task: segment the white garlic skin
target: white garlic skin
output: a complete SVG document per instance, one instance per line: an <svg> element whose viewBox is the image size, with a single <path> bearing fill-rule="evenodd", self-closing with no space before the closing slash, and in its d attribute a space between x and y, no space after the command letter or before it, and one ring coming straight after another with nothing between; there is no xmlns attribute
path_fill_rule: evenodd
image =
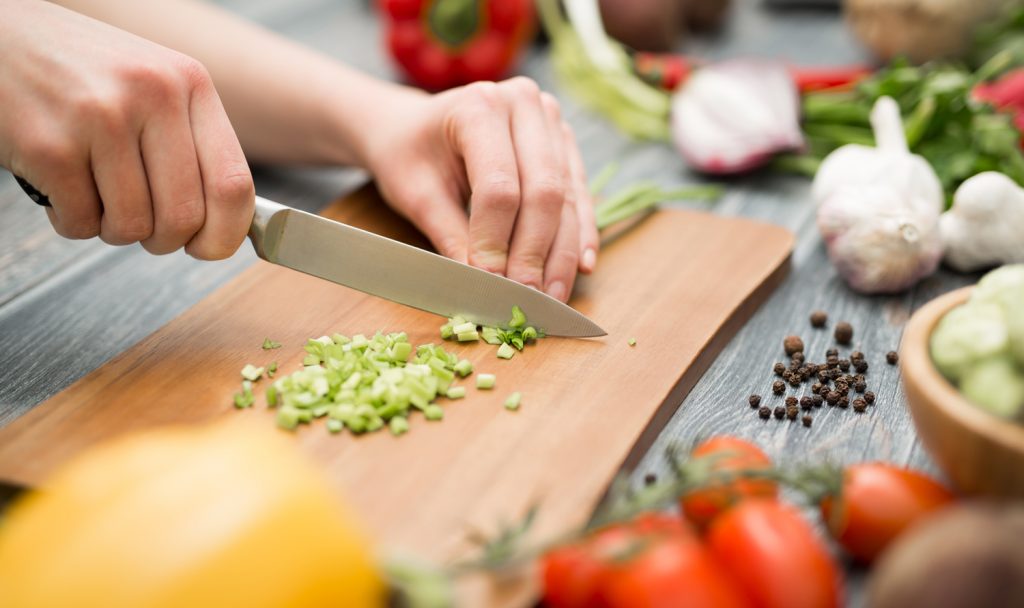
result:
<svg viewBox="0 0 1024 608"><path fill-rule="evenodd" d="M984 172L969 178L956 191L952 208L940 217L940 230L945 246L945 262L956 270L967 272L1000 265L1024 262L1024 190L1006 175L996 172Z"/></svg>
<svg viewBox="0 0 1024 608"><path fill-rule="evenodd" d="M855 291L870 294L897 293L909 288L936 270L943 252L936 214L916 213L912 207L928 205L924 200L907 205L902 193L883 185L869 186L849 186L838 189L819 205L817 221L830 258L838 272Z"/></svg>
<svg viewBox="0 0 1024 608"><path fill-rule="evenodd" d="M833 265L852 288L863 293L895 293L908 288L935 271L941 259L943 250L938 220L944 206L943 190L937 175L926 160L908 151L898 105L890 97L881 97L870 114L878 147L847 145L835 150L822 162L812 185L812 197L818 205L818 225Z"/></svg>

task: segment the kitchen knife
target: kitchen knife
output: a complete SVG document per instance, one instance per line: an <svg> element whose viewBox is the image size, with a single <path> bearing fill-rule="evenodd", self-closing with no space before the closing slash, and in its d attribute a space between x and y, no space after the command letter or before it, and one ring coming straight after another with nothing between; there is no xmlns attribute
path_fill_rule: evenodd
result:
<svg viewBox="0 0 1024 608"><path fill-rule="evenodd" d="M257 196L255 213L248 235L258 255L265 260L361 291L446 317L461 316L480 325L504 326L510 318L512 306L517 304L527 314L530 324L553 336L582 337L602 336L607 333L586 317L565 304L540 292L508 279L406 244L315 215L287 207ZM23 179L15 175L18 183L36 204L50 206L48 198Z"/></svg>

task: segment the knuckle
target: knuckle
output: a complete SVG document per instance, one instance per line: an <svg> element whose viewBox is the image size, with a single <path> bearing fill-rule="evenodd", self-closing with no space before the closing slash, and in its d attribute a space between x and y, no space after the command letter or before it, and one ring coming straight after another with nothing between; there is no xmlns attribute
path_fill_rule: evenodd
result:
<svg viewBox="0 0 1024 608"><path fill-rule="evenodd" d="M56 222L53 226L59 235L67 239L82 240L90 239L100 234L100 222L98 218L84 218L71 222Z"/></svg>
<svg viewBox="0 0 1024 608"><path fill-rule="evenodd" d="M247 167L237 167L224 173L216 182L214 188L214 194L219 202L244 207L252 206L255 196L255 188L251 174Z"/></svg>
<svg viewBox="0 0 1024 608"><path fill-rule="evenodd" d="M124 77L128 82L133 91L146 94L146 102L161 101L169 98L180 90L182 82L173 68L166 63L156 62L140 62L126 69Z"/></svg>
<svg viewBox="0 0 1024 608"><path fill-rule="evenodd" d="M578 266L579 260L579 252L574 248L559 249L552 252L548 261L552 268L572 270Z"/></svg>
<svg viewBox="0 0 1024 608"><path fill-rule="evenodd" d="M520 97L534 99L538 98L541 92L540 88L534 80L524 76L517 76L506 81L508 87L514 94Z"/></svg>
<svg viewBox="0 0 1024 608"><path fill-rule="evenodd" d="M122 131L129 122L129 107L125 97L118 93L86 95L80 97L73 102L74 111L81 119L87 121L100 130L107 133L116 133Z"/></svg>
<svg viewBox="0 0 1024 608"><path fill-rule="evenodd" d="M101 231L104 240L115 241L123 243L131 243L148 239L152 234L152 221L149 217L141 215L133 215L112 220L106 220L107 224Z"/></svg>
<svg viewBox="0 0 1024 608"><path fill-rule="evenodd" d="M540 95L542 106L550 118L558 124L564 124L561 119L561 110L559 102L554 96L547 92L541 92Z"/></svg>
<svg viewBox="0 0 1024 608"><path fill-rule="evenodd" d="M492 209L502 212L513 212L519 208L521 194L518 182L505 175L492 175L484 180L476 191L481 203Z"/></svg>
<svg viewBox="0 0 1024 608"><path fill-rule="evenodd" d="M207 261L213 261L225 259L231 256L234 252L236 248L231 247L225 243L218 244L200 243L193 241L186 245L185 250L188 255L197 259Z"/></svg>
<svg viewBox="0 0 1024 608"><path fill-rule="evenodd" d="M40 167L69 168L74 165L77 155L76 147L71 140L64 138L36 138L27 140L20 153L24 160L26 166L34 168Z"/></svg>
<svg viewBox="0 0 1024 608"><path fill-rule="evenodd" d="M538 205L545 209L559 209L566 201L568 189L564 179L556 176L545 176L536 180L530 185L528 193L528 198Z"/></svg>
<svg viewBox="0 0 1024 608"><path fill-rule="evenodd" d="M489 107L491 107L501 103L501 95L499 87L496 83L488 81L477 81L465 87L464 91L467 98L472 102L477 103L481 103Z"/></svg>
<svg viewBox="0 0 1024 608"><path fill-rule="evenodd" d="M178 55L175 62L175 69L186 86L191 90L198 90L212 88L212 77L204 64L194 58L184 55Z"/></svg>

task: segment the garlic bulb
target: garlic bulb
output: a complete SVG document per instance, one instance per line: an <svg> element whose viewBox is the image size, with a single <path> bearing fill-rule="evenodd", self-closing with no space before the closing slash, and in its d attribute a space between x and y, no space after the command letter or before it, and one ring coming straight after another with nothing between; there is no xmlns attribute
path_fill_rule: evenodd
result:
<svg viewBox="0 0 1024 608"><path fill-rule="evenodd" d="M696 70L673 96L671 115L673 141L684 159L694 168L702 172L718 174L738 173L763 165L777 153L802 147L804 142L799 123L800 104L797 89L786 69L780 64L742 60L735 60L709 65Z"/></svg>
<svg viewBox="0 0 1024 608"><path fill-rule="evenodd" d="M945 262L959 271L972 271L1003 264L1024 262L1024 190L1006 175L996 172L985 172L974 176L963 182L954 195L953 207L941 216L939 225L945 248Z"/></svg>
<svg viewBox="0 0 1024 608"><path fill-rule="evenodd" d="M824 160L815 177L812 187L812 197L818 205L817 222L831 260L840 274L853 289L866 293L894 293L908 288L935 270L943 253L937 221L944 205L942 187L933 169L924 159L908 151L898 106L892 98L882 97L876 103L870 116L878 146L874 148L852 144L837 149Z"/></svg>

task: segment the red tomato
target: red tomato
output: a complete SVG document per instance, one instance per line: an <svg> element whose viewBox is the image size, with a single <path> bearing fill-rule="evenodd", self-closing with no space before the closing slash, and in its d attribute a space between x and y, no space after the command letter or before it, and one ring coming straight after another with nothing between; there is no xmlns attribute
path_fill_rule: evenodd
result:
<svg viewBox="0 0 1024 608"><path fill-rule="evenodd" d="M792 507L772 499L753 499L742 502L718 517L711 525L706 538L711 552L732 576L752 604L759 608L832 608L841 604L841 581L839 568L806 520Z"/></svg>
<svg viewBox="0 0 1024 608"><path fill-rule="evenodd" d="M774 498L778 495L775 482L767 480L743 479L715 486L685 495L680 500L680 506L685 516L696 525L703 529L714 519L731 506L742 500L755 497ZM695 447L691 454L693 458L722 455L712 466L713 471L725 471L745 469L767 469L771 467L771 461L765 453L752 443L735 437L721 436L710 438Z"/></svg>
<svg viewBox="0 0 1024 608"><path fill-rule="evenodd" d="M739 608L750 605L697 537L681 534L670 534L647 538L633 555L614 561L605 573L600 592L601 605L610 608Z"/></svg>
<svg viewBox="0 0 1024 608"><path fill-rule="evenodd" d="M907 528L937 510L949 505L955 496L946 488L931 478L915 471L884 463L865 463L847 467L844 472L841 490L837 496L823 498L820 503L821 512L831 535L856 559L870 563L898 536Z"/></svg>
<svg viewBox="0 0 1024 608"><path fill-rule="evenodd" d="M587 608L599 605L600 585L607 570L607 558L627 549L634 537L633 533L624 526L614 526L599 531L577 543L556 548L544 555L541 561L541 570L545 605L555 608Z"/></svg>

